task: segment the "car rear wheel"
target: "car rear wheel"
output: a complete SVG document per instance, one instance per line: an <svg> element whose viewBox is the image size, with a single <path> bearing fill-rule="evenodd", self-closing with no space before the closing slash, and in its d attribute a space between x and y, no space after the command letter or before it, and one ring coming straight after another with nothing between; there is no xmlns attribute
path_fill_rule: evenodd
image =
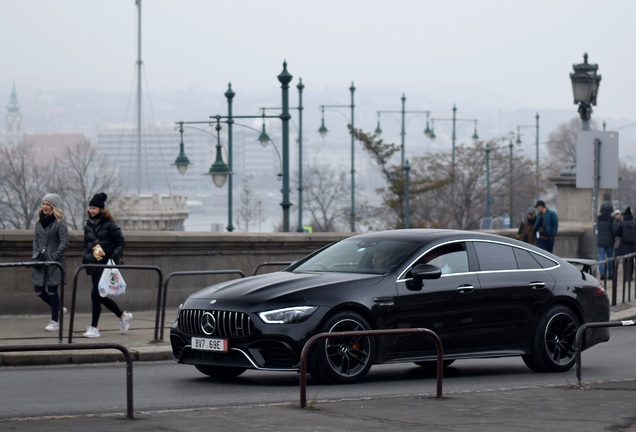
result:
<svg viewBox="0 0 636 432"><path fill-rule="evenodd" d="M355 337L334 337L317 342L313 354L312 367L310 373L317 380L327 383L353 383L364 377L370 369L375 351L375 341L373 337L367 336L357 336ZM321 328L322 333L371 330L371 327L363 317L353 311L342 311L329 318Z"/></svg>
<svg viewBox="0 0 636 432"><path fill-rule="evenodd" d="M568 370L575 364L575 337L580 324L578 317L567 306L557 305L547 310L545 314L541 317L536 328L532 346L532 353L522 357L528 367L537 372L563 372Z"/></svg>
<svg viewBox="0 0 636 432"><path fill-rule="evenodd" d="M240 375L245 372L246 368L223 366L201 365L195 365L196 369L202 373L210 377L217 379L227 379L236 377Z"/></svg>

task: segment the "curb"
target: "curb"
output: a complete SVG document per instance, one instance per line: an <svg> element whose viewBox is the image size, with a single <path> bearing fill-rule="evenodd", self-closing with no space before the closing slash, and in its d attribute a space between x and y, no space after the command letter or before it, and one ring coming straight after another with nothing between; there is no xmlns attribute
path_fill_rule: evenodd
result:
<svg viewBox="0 0 636 432"><path fill-rule="evenodd" d="M0 354L0 366L26 366L49 365L85 364L94 363L125 362L124 356L120 351L107 349L97 351L95 350L83 350L79 347L77 350L69 351L55 351L57 350L34 352L17 352L13 353L9 352ZM159 361L172 360L173 356L170 345L163 344L154 346L127 347L134 361Z"/></svg>

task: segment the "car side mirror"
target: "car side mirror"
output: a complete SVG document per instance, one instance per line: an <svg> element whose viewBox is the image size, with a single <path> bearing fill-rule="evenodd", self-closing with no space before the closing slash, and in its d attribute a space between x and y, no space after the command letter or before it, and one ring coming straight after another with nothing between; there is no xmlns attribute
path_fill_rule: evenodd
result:
<svg viewBox="0 0 636 432"><path fill-rule="evenodd" d="M440 268L436 266L428 264L418 264L410 270L412 280L406 282L406 286L408 290L415 291L420 291L423 287L423 279L436 279L440 277L442 273Z"/></svg>
<svg viewBox="0 0 636 432"><path fill-rule="evenodd" d="M422 280L427 279L437 279L441 277L442 273L441 269L439 267L429 264L418 264L414 266L411 272L414 279Z"/></svg>

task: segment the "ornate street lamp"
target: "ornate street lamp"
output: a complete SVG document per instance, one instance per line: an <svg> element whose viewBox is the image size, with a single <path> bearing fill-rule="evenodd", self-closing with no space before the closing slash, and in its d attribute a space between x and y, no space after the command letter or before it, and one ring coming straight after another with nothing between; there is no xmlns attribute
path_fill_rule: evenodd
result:
<svg viewBox="0 0 636 432"><path fill-rule="evenodd" d="M231 233L234 229L232 222L232 162L232 128L235 118L279 118L282 122L282 188L283 200L281 204L283 211L283 232L289 232L289 209L291 205L289 198L289 122L291 116L289 112L288 94L289 84L293 77L287 70L286 60L283 64L283 70L277 77L282 89L282 112L280 116L267 116L263 114L259 116L234 116L232 112L232 102L235 95L230 84L225 94L228 102L228 116L210 116L217 121L217 146L216 159L208 174L212 176L214 183L221 188L227 181L228 185L228 223L227 230ZM223 163L220 140L218 133L220 129L220 119L225 119L228 126L227 138L228 142L228 164ZM186 157L182 147L177 161L183 162L179 165L174 161L181 173ZM263 126L263 132L259 138L260 143L266 145L270 140ZM196 124L209 123L209 121L194 121L192 122L178 122L182 128L183 124Z"/></svg>
<svg viewBox="0 0 636 432"><path fill-rule="evenodd" d="M401 114L401 127L400 131L401 139L401 165L405 167L405 145L406 125L414 118L426 114L427 121L426 128L424 134L430 137L429 120L430 111L405 111L405 104L406 98L404 94L401 99L402 103L402 109L399 111L377 111L378 119L377 126L375 132L379 136L382 132L380 125L380 118L381 114ZM405 115L408 114L417 114L406 121Z"/></svg>
<svg viewBox="0 0 636 432"><path fill-rule="evenodd" d="M539 197L540 186L539 163L539 115L537 112L535 118L536 122L535 125L517 125L517 135L516 144L522 144L520 129L523 128L534 128L535 138L536 155L535 160L535 202Z"/></svg>
<svg viewBox="0 0 636 432"><path fill-rule="evenodd" d="M222 154L222 147L220 141L220 132L221 128L220 123L220 119L218 119L215 128L217 132L216 158L209 171L206 175L210 175L214 183L218 188L222 188L225 184L232 173L230 167L223 161Z"/></svg>
<svg viewBox="0 0 636 432"><path fill-rule="evenodd" d="M581 130L590 130L590 121L592 110L591 105L596 106L596 102L600 84L601 76L597 74L598 64L588 64L588 56L586 52L584 55L584 63L572 65L574 72L570 73L574 100L574 104L579 104L579 112L582 123Z"/></svg>
<svg viewBox="0 0 636 432"><path fill-rule="evenodd" d="M452 118L432 118L432 128L428 136L433 141L436 137L434 127L435 121L441 121L439 122L452 121L452 133L451 137L452 143L451 166L451 199L454 199L455 183L455 158L456 138L457 122L474 122L474 132L471 138L475 141L479 139L477 132L477 119L460 119L456 118L456 113L457 109L454 104L452 111L453 113ZM454 220L451 220L451 224L454 225ZM454 229L454 226L450 227Z"/></svg>
<svg viewBox="0 0 636 432"><path fill-rule="evenodd" d="M180 133L180 152L173 165L176 165L179 173L183 175L187 172L188 167L191 163L188 157L185 155L183 139L183 122L179 122L180 127L179 131Z"/></svg>
<svg viewBox="0 0 636 432"><path fill-rule="evenodd" d="M346 107L351 109L351 117L349 125L351 129L350 133L351 135L351 200L350 223L350 228L351 232L355 232L355 159L354 152L355 146L354 123L354 107L355 109L354 100L354 93L356 89L353 82L352 83L349 89L351 94L351 105L320 105L322 116L321 127L317 130L323 139L327 134L328 130L325 125L324 118L324 108L342 108ZM341 111L333 110L340 113Z"/></svg>

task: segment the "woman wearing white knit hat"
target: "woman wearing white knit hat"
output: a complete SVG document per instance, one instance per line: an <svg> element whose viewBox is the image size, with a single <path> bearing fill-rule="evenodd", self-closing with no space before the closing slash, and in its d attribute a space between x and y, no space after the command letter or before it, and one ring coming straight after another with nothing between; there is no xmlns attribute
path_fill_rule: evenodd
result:
<svg viewBox="0 0 636 432"><path fill-rule="evenodd" d="M49 193L42 198L42 206L35 227L35 234L33 242L32 261L55 261L59 263L65 268L65 253L69 245L68 231L60 205L60 197L54 193ZM45 331L56 331L60 329L58 323L60 308L58 289L59 285L66 282L62 279L61 270L56 266L52 265L34 266L32 280L36 294L51 307L51 322L45 327Z"/></svg>

